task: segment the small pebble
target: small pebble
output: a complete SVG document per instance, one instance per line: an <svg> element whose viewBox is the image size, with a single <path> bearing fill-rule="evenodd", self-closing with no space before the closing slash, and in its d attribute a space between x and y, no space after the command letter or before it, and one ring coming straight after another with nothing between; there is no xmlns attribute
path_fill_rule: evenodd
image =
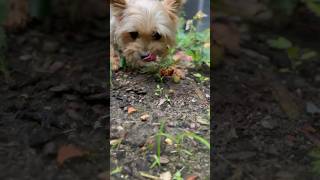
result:
<svg viewBox="0 0 320 180"><path fill-rule="evenodd" d="M147 121L149 119L150 115L146 114L143 115L139 118L143 121Z"/></svg>

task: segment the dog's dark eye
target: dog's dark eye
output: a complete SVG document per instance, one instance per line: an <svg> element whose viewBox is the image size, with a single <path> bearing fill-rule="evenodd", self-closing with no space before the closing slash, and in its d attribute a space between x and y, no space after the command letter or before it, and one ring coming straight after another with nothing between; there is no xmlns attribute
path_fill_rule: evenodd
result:
<svg viewBox="0 0 320 180"><path fill-rule="evenodd" d="M135 40L136 39L138 38L139 34L138 32L131 32L129 33L131 37L131 38Z"/></svg>
<svg viewBox="0 0 320 180"><path fill-rule="evenodd" d="M160 40L162 36L157 32L155 32L152 36L154 40Z"/></svg>

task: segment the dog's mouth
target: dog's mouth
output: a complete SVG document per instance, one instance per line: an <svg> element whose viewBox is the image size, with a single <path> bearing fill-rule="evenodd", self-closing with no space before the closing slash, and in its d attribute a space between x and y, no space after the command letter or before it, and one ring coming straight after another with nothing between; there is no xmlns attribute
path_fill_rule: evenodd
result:
<svg viewBox="0 0 320 180"><path fill-rule="evenodd" d="M150 53L141 59L144 61L149 62L156 61L157 57L155 54L151 53Z"/></svg>

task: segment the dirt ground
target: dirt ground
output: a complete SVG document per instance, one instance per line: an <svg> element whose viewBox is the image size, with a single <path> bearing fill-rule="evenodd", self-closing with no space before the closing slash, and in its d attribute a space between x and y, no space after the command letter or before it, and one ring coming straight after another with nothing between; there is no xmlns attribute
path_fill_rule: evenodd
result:
<svg viewBox="0 0 320 180"><path fill-rule="evenodd" d="M149 168L154 160L153 155L157 154L155 148L142 150L149 144L155 144L155 135L159 130L161 121L165 121L165 132L172 135L176 135L184 131L191 131L208 140L210 135L210 129L208 113L210 106L210 90L209 81L203 84L197 83L195 79L190 75L188 76L178 84L173 83L172 80L168 79L158 83L153 75L140 74L132 72L119 72L113 75L113 86L111 90L111 140L123 138L121 145L111 149L111 169L118 167L122 167L123 171L112 176L112 179L143 179L139 172L144 172L151 175L158 176L162 173L169 171L172 175L182 168L182 177L186 177L192 175L202 177L199 179L209 179L210 171L210 157L209 150L204 146L194 141L187 141L183 143L184 148L191 152L193 155L187 155L183 153L178 153L176 148L171 145L162 143L161 148L161 157L165 157L169 161L163 163L161 167ZM157 91L157 85L163 89L161 95L154 95ZM132 106L138 111L128 115L128 110ZM146 114L150 116L146 121L142 121L140 117ZM167 94L169 101L164 101Z"/></svg>
<svg viewBox="0 0 320 180"><path fill-rule="evenodd" d="M283 31L275 31L264 27L255 32L245 32L241 33L240 51L236 54L230 54L224 57L223 62L215 68L212 74L214 94L213 118L211 122L213 127L212 134L214 150L212 157L212 162L213 179L240 179L247 180L296 179L303 180L320 179L311 170L311 164L312 160L308 153L319 145L319 110L320 104L319 87L320 63L319 58L304 62L297 71L285 72L280 72L280 68L290 68L291 64L284 51L272 50L266 43L266 39L282 35L289 36L295 43L304 42L305 48L314 48L319 53L318 46L313 45L320 39L307 35L305 30L298 32L300 27L292 27Z"/></svg>
<svg viewBox="0 0 320 180"><path fill-rule="evenodd" d="M36 27L21 33L8 34L8 51L7 62L10 79L5 80L1 75L0 92L0 125L1 129L0 148L0 179L51 179L99 179L107 169L106 124L108 118L108 95L106 91L106 47L104 39L95 38L73 33L63 32L54 34L46 33ZM59 165L58 153L61 148L68 145L72 145L78 149L69 153L74 153L78 150L82 152L89 152L89 154L79 156L75 158L67 158L63 163Z"/></svg>

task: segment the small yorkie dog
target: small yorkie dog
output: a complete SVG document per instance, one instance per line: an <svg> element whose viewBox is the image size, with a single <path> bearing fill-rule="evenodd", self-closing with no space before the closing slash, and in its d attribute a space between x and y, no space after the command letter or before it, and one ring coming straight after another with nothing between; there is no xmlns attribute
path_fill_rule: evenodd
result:
<svg viewBox="0 0 320 180"><path fill-rule="evenodd" d="M120 57L123 56L129 66L136 68L142 66L148 62L152 62L164 57L167 55L170 47L174 46L178 20L178 13L184 0L165 0L161 1L157 0L111 0L111 22L110 32L111 36L110 41L110 57L112 70L118 70L120 66Z"/></svg>

